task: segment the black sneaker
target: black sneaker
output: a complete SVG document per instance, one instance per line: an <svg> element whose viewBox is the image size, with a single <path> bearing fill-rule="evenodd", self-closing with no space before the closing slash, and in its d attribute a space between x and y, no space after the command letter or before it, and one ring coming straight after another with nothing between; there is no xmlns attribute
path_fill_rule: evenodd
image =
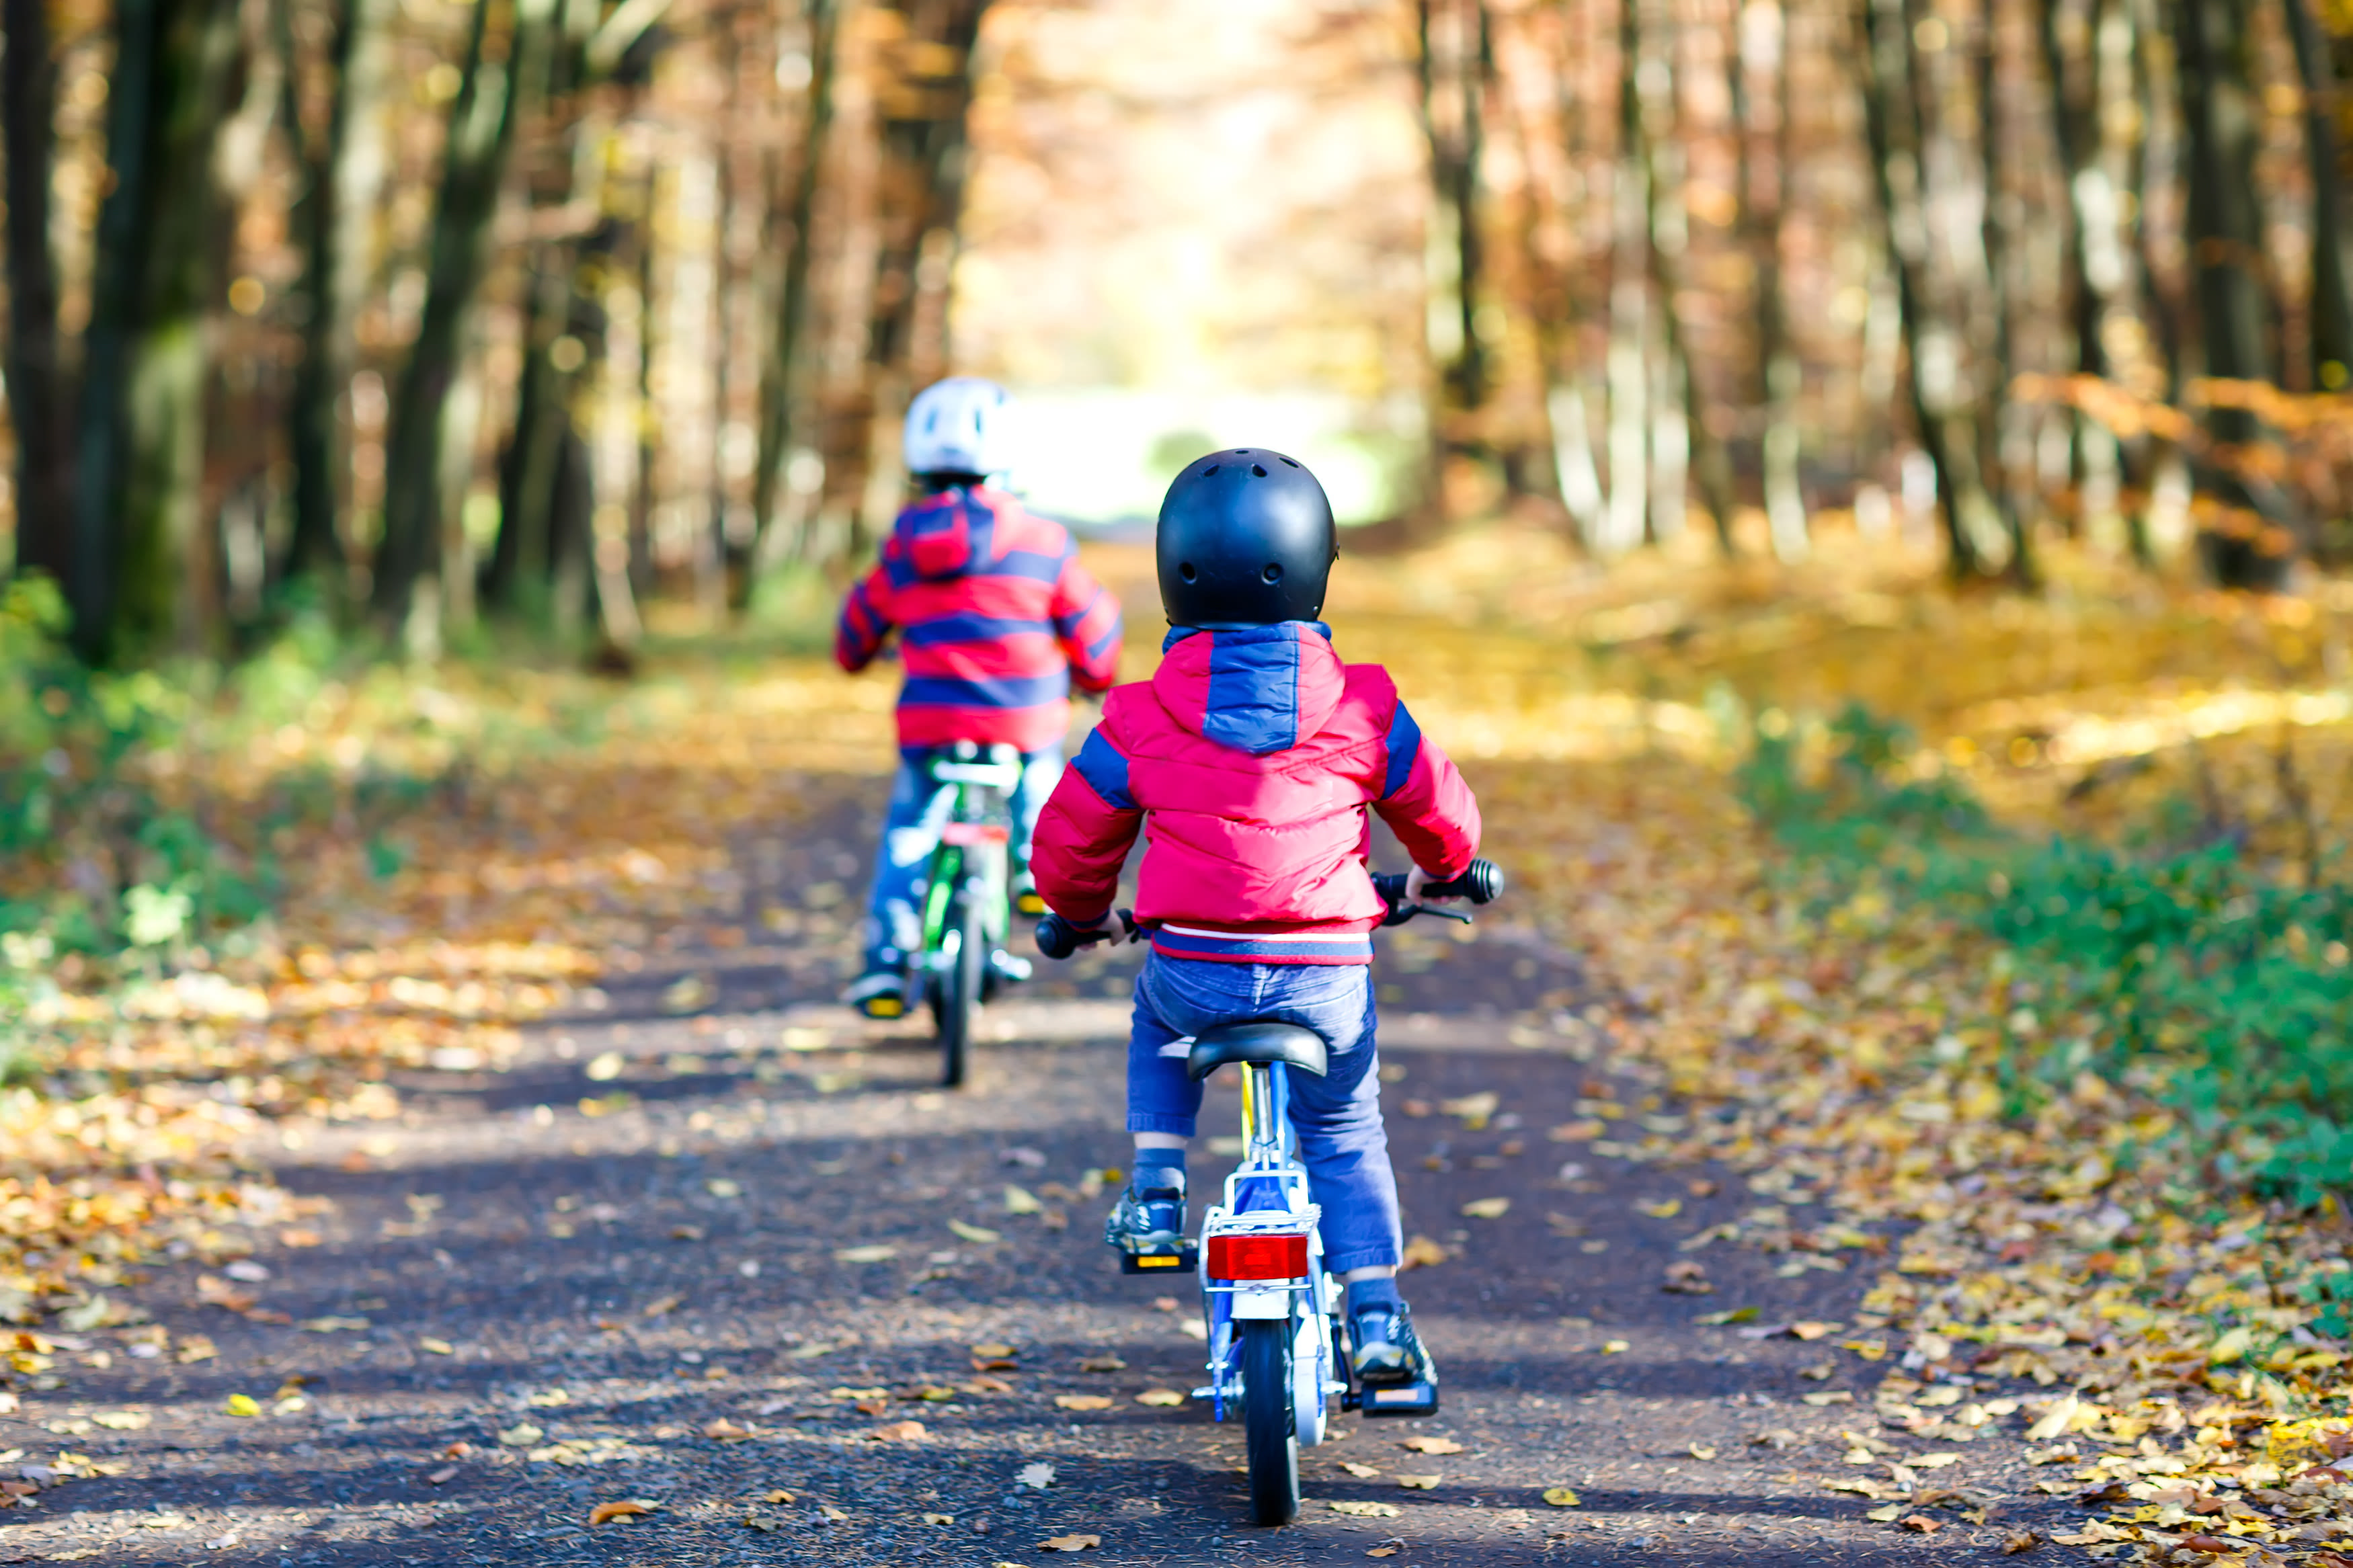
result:
<svg viewBox="0 0 2353 1568"><path fill-rule="evenodd" d="M1188 1250L1186 1240L1186 1193L1182 1173L1161 1166L1145 1177L1155 1184L1142 1193L1132 1184L1124 1190L1116 1207L1105 1220L1105 1242L1122 1255L1124 1267L1132 1271L1145 1266L1143 1259L1166 1259L1156 1267L1175 1267Z"/></svg>
<svg viewBox="0 0 2353 1568"><path fill-rule="evenodd" d="M1350 1317L1351 1366L1358 1380L1370 1390L1420 1385L1433 1387L1438 1381L1434 1363L1414 1331L1408 1310L1400 1303L1394 1310L1385 1305L1367 1307Z"/></svg>

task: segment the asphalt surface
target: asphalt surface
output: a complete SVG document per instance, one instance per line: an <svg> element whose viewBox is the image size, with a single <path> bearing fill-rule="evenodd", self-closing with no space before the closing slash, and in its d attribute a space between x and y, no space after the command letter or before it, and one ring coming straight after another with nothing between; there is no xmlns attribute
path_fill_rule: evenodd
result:
<svg viewBox="0 0 2353 1568"><path fill-rule="evenodd" d="M868 791L845 784L839 809L795 839L745 838L742 928L686 932L607 979L603 1006L534 1026L509 1070L406 1074L396 1120L280 1129L256 1154L315 1206L294 1247L270 1237L240 1280L186 1266L158 1269L140 1295L170 1337L150 1355L151 1329L94 1332L53 1346L60 1384L0 1420L0 1454L75 1477L0 1518L0 1563L1341 1563L1380 1552L1388 1563L1933 1563L1990 1559L2018 1529L2066 1530L2073 1507L2040 1495L2014 1437L1920 1439L1877 1425L1872 1366L1760 1328L1852 1320L1873 1276L1691 1240L1757 1200L1728 1172L1640 1164L1547 1136L1599 1100L1672 1115L1636 1068L1607 1065L1613 1005L1537 934L1491 918L1466 939L1421 926L1382 939L1383 1068L1409 1232L1448 1250L1403 1283L1443 1372L1444 1410L1420 1422L1341 1419L1338 1440L1304 1456L1305 1512L1290 1529L1248 1527L1238 1426L1136 1397L1202 1381L1188 1282L1122 1279L1098 1237L1110 1195L1089 1173L1124 1165L1121 1044L1134 952L1087 955L992 1012L969 1087L944 1092L923 1031L863 1025L826 1001L850 954L845 894L864 855ZM1932 1479L1989 1508L1929 1510L1931 1534L1864 1518L1874 1500L1824 1488L1930 1449L1957 1453ZM1235 1094L1213 1089L1208 1132L1233 1132ZM1694 1262L1708 1294L1662 1290L1670 1268ZM607 1503L651 1504L643 1516L590 1523ZM1754 1306L1750 1332L1699 1318ZM1197 1192L1222 1166L1196 1145Z"/></svg>

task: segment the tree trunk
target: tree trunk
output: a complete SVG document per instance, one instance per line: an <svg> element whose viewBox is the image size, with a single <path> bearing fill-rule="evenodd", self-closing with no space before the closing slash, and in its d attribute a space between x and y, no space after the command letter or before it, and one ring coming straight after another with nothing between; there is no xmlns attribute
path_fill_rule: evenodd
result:
<svg viewBox="0 0 2353 1568"><path fill-rule="evenodd" d="M1620 0L1619 39L1620 146L1613 186L1613 253L1611 266L1610 325L1607 361L1609 396L1607 447L1609 490L1599 554L1623 553L1643 542L1648 508L1647 444L1650 395L1647 358L1651 233L1648 167L1644 160L1641 100L1637 81L1641 47L1641 0Z"/></svg>
<svg viewBox="0 0 2353 1568"><path fill-rule="evenodd" d="M1934 465L1948 550L1948 566L1955 578L1973 577L1981 568L1976 531L1994 520L1993 503L1983 487L1978 465L1976 432L1957 389L1959 345L1957 335L1932 305L1926 216L1923 210L1918 88L1911 62L1912 19L1903 0L1870 0L1863 12L1867 43L1863 54L1865 116L1873 174L1887 230L1906 359L1911 405L1922 447Z"/></svg>
<svg viewBox="0 0 2353 1568"><path fill-rule="evenodd" d="M2303 82L2308 163L2313 192L2311 223L2313 304L2311 339L2313 385L2329 392L2343 391L2353 377L2353 291L2349 291L2345 250L2348 240L2340 186L2336 118L2340 109L2327 41L2316 22L2309 0L2283 0Z"/></svg>
<svg viewBox="0 0 2353 1568"><path fill-rule="evenodd" d="M301 354L289 406L289 450L293 472L291 534L281 574L287 581L319 578L328 596L341 597L345 563L338 515L343 456L337 407L349 378L347 268L340 247L347 226L340 198L352 122L369 114L374 96L355 66L375 25L375 0L325 0L330 32L326 51L332 93L326 127L315 142L304 132L291 26L291 0L277 0L278 28L286 62L284 122L301 173L301 190L291 217L305 262L300 286Z"/></svg>
<svg viewBox="0 0 2353 1568"><path fill-rule="evenodd" d="M2002 0L1983 0L1980 11L1981 33L1975 94L1980 160L1984 259L1982 328L1975 349L1982 369L1977 378L1979 407L1977 420L1979 469L1989 491L1997 496L2009 542L2008 575L2015 585L2031 590L2038 584L2030 515L2007 471L2002 452L2005 425L2021 412L2007 397L2013 369L2009 248L2010 221L2007 212L1998 93L2000 77L2000 17Z"/></svg>
<svg viewBox="0 0 2353 1568"><path fill-rule="evenodd" d="M776 522L777 487L788 458L794 430L792 418L807 318L813 244L810 231L832 117L838 45L838 0L805 0L803 13L808 30L808 71L801 138L788 195L781 205L784 232L777 237L785 249L772 319L774 333L770 353L764 358L759 391L759 417L753 499L754 537L741 549L731 547L726 560L728 605L738 613L748 605L754 583L754 569Z"/></svg>
<svg viewBox="0 0 2353 1568"><path fill-rule="evenodd" d="M1418 0L1416 13L1419 105L1430 154L1434 195L1451 221L1453 279L1454 353L1440 373L1447 403L1456 415L1473 415L1486 403L1490 375L1484 348L1477 330L1478 305L1485 263L1478 195L1484 153L1484 98L1486 82L1493 70L1492 20L1486 0ZM1440 451L1479 445L1457 419L1455 430L1438 443ZM1441 59L1437 37L1437 5L1444 5L1451 34Z"/></svg>
<svg viewBox="0 0 2353 1568"><path fill-rule="evenodd" d="M62 589L72 580L75 533L65 380L59 354L58 274L49 242L55 73L45 0L5 0L0 24L5 27L5 56L0 56L0 122L5 141L6 249L10 310L6 379L7 405L16 442L16 571L42 571Z"/></svg>
<svg viewBox="0 0 2353 1568"><path fill-rule="evenodd" d="M417 595L429 582L437 590L439 567L442 410L459 372L466 321L484 269L489 237L522 92L544 45L552 0L514 0L499 59L488 58L491 8L505 0L478 0L459 93L451 105L441 187L429 247L426 296L417 333L395 396L387 438L383 541L375 563L371 602L380 620L397 626L411 614Z"/></svg>
<svg viewBox="0 0 2353 1568"><path fill-rule="evenodd" d="M2260 135L2260 112L2249 79L2249 32L2244 0L2179 0L2177 21L2189 164L2188 237L2206 373L2211 377L2253 382L2275 380L2266 343L2269 309L2258 271L2262 265L2261 216L2254 184L2254 163ZM2195 465L2197 481L2224 502L2226 516L2202 539L2209 568L2217 583L2229 587L2269 587L2278 583L2296 546L2284 499L2272 485L2253 483L2226 457L2267 444L2273 437L2252 410L2217 405L2206 415L2207 431L2225 459Z"/></svg>
<svg viewBox="0 0 2353 1568"><path fill-rule="evenodd" d="M203 590L212 579L190 562L199 520L204 441L205 317L216 289L212 153L238 45L235 0L124 0L116 12L117 54L110 97L108 158L112 183L99 218L77 467L77 544L72 589L79 647L94 659L139 658L171 643L194 647L205 634Z"/></svg>
<svg viewBox="0 0 2353 1568"><path fill-rule="evenodd" d="M1779 0L1773 5L1775 46L1766 61L1773 71L1775 108L1771 160L1775 174L1774 201L1768 215L1757 213L1752 193L1747 201L1756 259L1758 363L1765 418L1760 460L1768 532L1776 556L1788 562L1810 552L1809 527L1800 478L1802 434L1798 422L1798 400L1802 388L1802 367L1789 338L1784 295L1782 257L1793 180L1791 80L1795 39L1789 4ZM1750 30L1743 26L1744 44Z"/></svg>

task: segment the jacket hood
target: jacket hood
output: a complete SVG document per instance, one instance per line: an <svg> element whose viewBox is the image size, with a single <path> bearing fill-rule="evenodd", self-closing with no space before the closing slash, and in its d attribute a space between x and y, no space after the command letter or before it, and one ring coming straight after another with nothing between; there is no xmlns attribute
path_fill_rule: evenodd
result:
<svg viewBox="0 0 2353 1568"><path fill-rule="evenodd" d="M1320 622L1290 621L1265 626L1211 628L1177 626L1170 631L1151 684L1158 702L1183 728L1210 741L1256 756L1282 752L1320 731L1338 707L1345 688L1345 666L1331 646L1329 628Z"/></svg>
<svg viewBox="0 0 2353 1568"><path fill-rule="evenodd" d="M986 564L993 558L997 498L982 486L951 488L916 501L899 513L883 553L921 580L961 576Z"/></svg>

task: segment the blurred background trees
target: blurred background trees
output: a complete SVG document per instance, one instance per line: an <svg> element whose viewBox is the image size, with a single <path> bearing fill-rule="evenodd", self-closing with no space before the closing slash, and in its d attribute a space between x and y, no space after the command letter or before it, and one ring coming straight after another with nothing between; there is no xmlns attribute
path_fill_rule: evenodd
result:
<svg viewBox="0 0 2353 1568"><path fill-rule="evenodd" d="M1504 513L1567 531L1599 561L1701 530L1719 552L1801 564L1831 531L1936 551L1955 578L2035 585L2041 550L2062 542L2258 589L2353 552L2353 289L2344 251L2353 11L2340 0L5 0L6 560L57 580L91 660L232 653L307 608L423 655L501 618L627 652L650 624L713 624L785 574L835 571L868 550L899 499L896 420L913 389L952 368L1002 375L1031 396L1039 441L1024 475L1043 508L1098 522L1147 510L1158 479L1199 447L1245 437L1293 446L1329 475L1348 515L1410 537Z"/></svg>

